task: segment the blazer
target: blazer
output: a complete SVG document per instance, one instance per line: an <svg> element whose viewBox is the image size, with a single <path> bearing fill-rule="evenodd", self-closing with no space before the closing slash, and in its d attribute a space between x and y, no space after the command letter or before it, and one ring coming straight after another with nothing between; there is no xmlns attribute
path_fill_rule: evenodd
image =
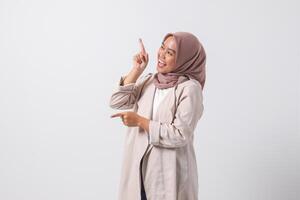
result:
<svg viewBox="0 0 300 200"><path fill-rule="evenodd" d="M118 200L141 200L141 188L140 165L142 157L142 173L146 195L148 200L198 200L198 178L196 157L193 145L194 135L194 131L198 122L202 115L204 109L203 102L202 89L200 83L194 79L190 79L173 87L172 90L159 105L155 116L152 117L152 110L155 91L156 88L153 82L154 74L149 73L139 77L136 82L122 85L123 80L126 76L121 76L119 82L111 96L109 104L111 108L122 110L130 109L140 115L150 120L148 133L143 129L139 127L127 127L124 145L122 167L118 193ZM151 135L150 139L147 134Z"/></svg>

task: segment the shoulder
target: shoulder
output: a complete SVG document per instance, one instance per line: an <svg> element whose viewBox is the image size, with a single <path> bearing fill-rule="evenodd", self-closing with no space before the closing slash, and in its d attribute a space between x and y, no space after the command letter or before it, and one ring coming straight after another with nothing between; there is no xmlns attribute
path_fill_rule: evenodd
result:
<svg viewBox="0 0 300 200"><path fill-rule="evenodd" d="M189 102L193 102L193 104L198 104L194 102L201 102L203 98L201 85L198 81L194 79L191 79L179 84L176 90L176 94L178 101L178 102L182 102L184 99Z"/></svg>
<svg viewBox="0 0 300 200"><path fill-rule="evenodd" d="M201 85L197 80L193 79L190 79L186 81L182 83L181 82L178 86L178 89L184 91L193 91L191 92L198 91L202 91L202 89Z"/></svg>
<svg viewBox="0 0 300 200"><path fill-rule="evenodd" d="M140 77L144 80L146 80L147 78L147 80L154 77L153 74L154 73L148 73L144 74Z"/></svg>
<svg viewBox="0 0 300 200"><path fill-rule="evenodd" d="M145 83L147 81L152 77L152 73L148 73L140 75L136 82L138 84L136 85L141 85Z"/></svg>

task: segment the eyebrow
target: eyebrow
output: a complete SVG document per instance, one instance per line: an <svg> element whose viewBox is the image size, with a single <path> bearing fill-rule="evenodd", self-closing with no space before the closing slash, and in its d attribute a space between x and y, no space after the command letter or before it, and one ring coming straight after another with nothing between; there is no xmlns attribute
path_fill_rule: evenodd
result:
<svg viewBox="0 0 300 200"><path fill-rule="evenodd" d="M175 54L176 52L176 51L172 49L168 48L170 50L174 52ZM165 46L165 45L162 41L162 45Z"/></svg>

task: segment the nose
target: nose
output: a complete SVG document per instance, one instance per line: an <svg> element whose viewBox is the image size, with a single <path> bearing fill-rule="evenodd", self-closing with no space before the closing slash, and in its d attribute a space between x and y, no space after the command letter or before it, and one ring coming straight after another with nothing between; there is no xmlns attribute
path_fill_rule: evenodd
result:
<svg viewBox="0 0 300 200"><path fill-rule="evenodd" d="M166 50L161 50L160 55L161 58L165 58Z"/></svg>

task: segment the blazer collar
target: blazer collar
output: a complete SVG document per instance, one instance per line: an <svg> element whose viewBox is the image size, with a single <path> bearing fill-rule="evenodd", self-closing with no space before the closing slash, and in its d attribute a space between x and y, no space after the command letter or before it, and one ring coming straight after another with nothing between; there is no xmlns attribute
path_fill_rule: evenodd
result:
<svg viewBox="0 0 300 200"><path fill-rule="evenodd" d="M177 85L171 89L170 93L168 93L164 100L158 105L156 114L153 117L153 106L155 95L156 89L154 82L154 77L153 73L152 76L146 82L144 86L144 87L148 87L147 90L145 98L147 99L148 105L145 109L144 112L146 118L155 120L159 118L158 117L159 110L163 109L161 107L167 103L171 103L172 105L172 109L169 111L173 114L171 115L174 115L175 109L176 97L176 93ZM171 100L170 101L166 102L167 100Z"/></svg>

